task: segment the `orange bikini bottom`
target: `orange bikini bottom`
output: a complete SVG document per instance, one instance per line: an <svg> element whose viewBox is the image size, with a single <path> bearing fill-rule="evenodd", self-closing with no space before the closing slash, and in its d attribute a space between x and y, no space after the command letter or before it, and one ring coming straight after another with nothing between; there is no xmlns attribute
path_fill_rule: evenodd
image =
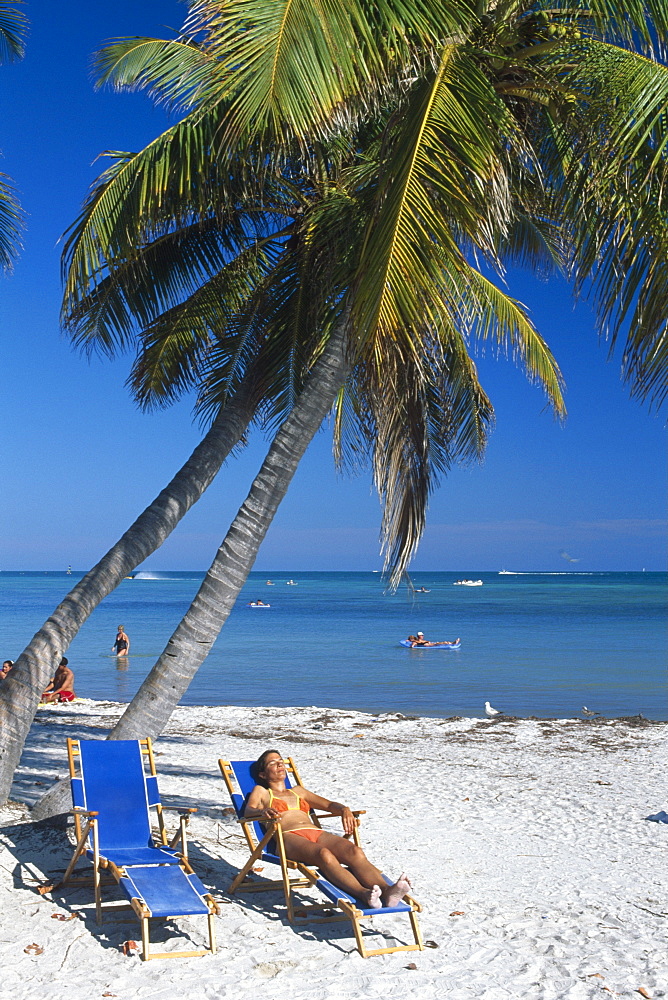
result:
<svg viewBox="0 0 668 1000"><path fill-rule="evenodd" d="M325 831L314 827L308 827L295 830L285 831L314 843L317 842L319 838Z"/></svg>

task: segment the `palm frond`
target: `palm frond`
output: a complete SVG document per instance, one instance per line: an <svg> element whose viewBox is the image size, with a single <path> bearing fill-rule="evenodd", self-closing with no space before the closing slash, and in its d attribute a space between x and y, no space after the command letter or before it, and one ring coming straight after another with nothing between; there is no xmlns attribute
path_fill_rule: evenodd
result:
<svg viewBox="0 0 668 1000"><path fill-rule="evenodd" d="M266 247L261 250L253 246L228 263L209 280L201 282L195 292L184 301L164 311L142 330L138 355L128 381L134 396L143 408L148 409L169 404L193 387L200 387L210 372L215 354L215 364L229 366L231 357L238 353L238 316L246 314L258 286L269 270L270 253Z"/></svg>
<svg viewBox="0 0 668 1000"><path fill-rule="evenodd" d="M0 173L0 269L10 269L18 251L20 234L23 228L23 215L9 178L4 174Z"/></svg>
<svg viewBox="0 0 668 1000"><path fill-rule="evenodd" d="M381 543L389 589L396 589L418 546L424 530L429 496L454 462L477 460L482 456L493 413L491 405L478 380L475 366L459 340L454 351L443 353L436 342L420 364L405 358L398 349L388 352L381 382L373 377L365 396L365 401L372 424L366 429L373 453L374 480L382 506Z"/></svg>
<svg viewBox="0 0 668 1000"><path fill-rule="evenodd" d="M567 414L563 395L564 381L558 365L546 342L528 318L524 306L497 288L490 279L469 265L465 280L470 292L467 297L460 296L461 307L460 322L461 328L467 330L481 345L491 340L497 349L522 367L530 381L541 386L556 416L562 418Z"/></svg>
<svg viewBox="0 0 668 1000"><path fill-rule="evenodd" d="M67 234L62 260L65 283L62 318L81 347L90 344L110 354L131 345L135 322L150 323L161 310L172 307L252 242L278 226L294 207L284 186L269 179L264 191L258 194L252 156L239 155L233 162L219 163L211 152L212 120L186 118L137 154L115 154L116 161L99 177L79 217Z"/></svg>
<svg viewBox="0 0 668 1000"><path fill-rule="evenodd" d="M495 256L494 235L505 230L510 213L510 200L502 161L498 124L491 121L496 116L513 126L504 106L472 61L458 55L449 47L442 51L438 70L413 92L383 171L383 178L377 198L378 209L369 223L366 242L361 255L354 317L363 336L409 337L416 316L422 316L425 327L439 326L451 319L453 305L442 292L441 272L445 265L451 272L466 265L457 238L460 233L490 256Z"/></svg>
<svg viewBox="0 0 668 1000"><path fill-rule="evenodd" d="M588 43L580 65L571 72L572 87L587 97L576 114L562 124L566 140L570 139L573 155L554 193L559 212L570 221L570 267L577 293L589 292L597 306L597 322L602 336L609 339L612 354L624 330L626 339L622 354L622 375L636 397L659 408L668 395L666 377L666 278L668 274L667 190L668 174L668 69L637 54L603 42ZM617 97L610 101L611 89Z"/></svg>
<svg viewBox="0 0 668 1000"><path fill-rule="evenodd" d="M12 61L23 58L25 47L25 40L28 30L28 19L22 10L23 0L14 0L10 3L0 0L0 62Z"/></svg>
<svg viewBox="0 0 668 1000"><path fill-rule="evenodd" d="M195 222L158 237L134 253L131 258L110 261L109 272L89 283L89 290L76 299L70 298L64 304L63 323L75 346L88 353L96 351L111 357L133 344L137 329L146 327L198 290L209 278L224 269L228 261L244 253L250 240L242 239L231 249L229 234L222 236L216 219L210 219L205 222Z"/></svg>
<svg viewBox="0 0 668 1000"><path fill-rule="evenodd" d="M221 73L215 77L205 108L221 102L230 107L226 122L229 142L244 134L269 132L277 143L289 136L302 142L303 137L327 134L357 118L360 109L377 102L387 90L396 88L396 80L412 75L421 43L429 49L442 38L461 32L475 19L468 4L459 0L421 0L408 4L401 0L327 0L226 0L203 0L193 6L184 30L202 40L200 44L220 61Z"/></svg>
<svg viewBox="0 0 668 1000"><path fill-rule="evenodd" d="M576 62L563 79L573 95L580 99L580 106L574 113L569 132L581 132L589 139L596 134L605 151L605 157L595 148L588 150L594 163L599 154L599 170L603 169L602 160L607 160L609 173L614 173L618 166L618 161L634 156L647 141L653 143L657 164L664 155L666 147L666 119L668 111L668 67L615 45L594 40L587 40L578 47Z"/></svg>
<svg viewBox="0 0 668 1000"><path fill-rule="evenodd" d="M202 93L208 91L220 72L219 62L190 39L184 38L165 40L142 37L113 39L96 53L93 64L98 86L111 85L117 90L145 90L155 101L163 103L172 109L190 110L202 103Z"/></svg>
<svg viewBox="0 0 668 1000"><path fill-rule="evenodd" d="M664 56L666 52L666 41L668 37L668 4L663 0L570 0L565 6L577 10L581 8L588 15L592 17L598 30L604 38L644 52L650 56Z"/></svg>

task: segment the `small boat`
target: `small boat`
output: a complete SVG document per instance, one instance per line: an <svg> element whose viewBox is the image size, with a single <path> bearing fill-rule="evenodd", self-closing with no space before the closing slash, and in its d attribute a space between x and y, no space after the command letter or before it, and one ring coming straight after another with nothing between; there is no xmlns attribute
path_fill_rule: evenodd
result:
<svg viewBox="0 0 668 1000"><path fill-rule="evenodd" d="M452 585L469 586L482 586L484 582L480 579L476 580L463 579L463 580L454 581Z"/></svg>
<svg viewBox="0 0 668 1000"><path fill-rule="evenodd" d="M420 587L415 589L415 593L429 593L432 591L431 590L424 587Z"/></svg>
<svg viewBox="0 0 668 1000"><path fill-rule="evenodd" d="M263 602L251 602L247 604L247 607L254 608L270 608L271 606L270 604Z"/></svg>
<svg viewBox="0 0 668 1000"><path fill-rule="evenodd" d="M457 650L461 648L461 639L453 642L441 642L430 645L420 645L414 646L409 640L405 639L400 641L400 644L405 647L413 649L442 649Z"/></svg>

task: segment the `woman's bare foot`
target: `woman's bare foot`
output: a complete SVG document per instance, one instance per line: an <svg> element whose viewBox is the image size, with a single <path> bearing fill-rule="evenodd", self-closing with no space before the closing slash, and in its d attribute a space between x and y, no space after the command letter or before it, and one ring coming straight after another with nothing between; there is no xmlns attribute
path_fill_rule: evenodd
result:
<svg viewBox="0 0 668 1000"><path fill-rule="evenodd" d="M383 906L388 907L396 906L409 891L411 888L411 884L405 873L402 873L397 881L394 885L389 886L382 891L381 897Z"/></svg>
<svg viewBox="0 0 668 1000"><path fill-rule="evenodd" d="M378 885L374 885L371 890L369 890L366 904L367 908L374 909L380 908L383 904L381 890Z"/></svg>

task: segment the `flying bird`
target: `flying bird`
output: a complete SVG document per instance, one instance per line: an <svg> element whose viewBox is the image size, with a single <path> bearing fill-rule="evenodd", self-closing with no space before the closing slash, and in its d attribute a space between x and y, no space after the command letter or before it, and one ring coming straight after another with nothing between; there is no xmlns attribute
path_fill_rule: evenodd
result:
<svg viewBox="0 0 668 1000"><path fill-rule="evenodd" d="M488 718L493 718L499 715L504 714L502 710L498 710L490 705L489 701L485 701L485 713Z"/></svg>
<svg viewBox="0 0 668 1000"><path fill-rule="evenodd" d="M577 563L581 559L572 557L565 551L561 550L559 554L565 560L570 563Z"/></svg>

